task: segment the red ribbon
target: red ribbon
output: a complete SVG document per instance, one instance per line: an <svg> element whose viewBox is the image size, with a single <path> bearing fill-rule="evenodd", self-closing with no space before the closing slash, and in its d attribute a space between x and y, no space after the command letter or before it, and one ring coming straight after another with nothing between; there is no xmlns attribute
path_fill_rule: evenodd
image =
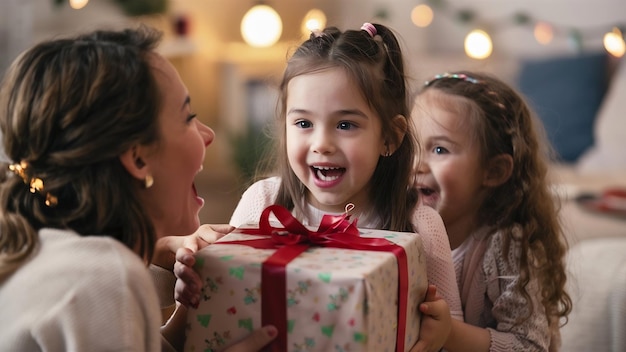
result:
<svg viewBox="0 0 626 352"><path fill-rule="evenodd" d="M316 246L349 249L391 252L396 256L399 270L398 281L398 317L396 347L396 351L404 351L404 342L405 336L408 293L408 280L407 257L403 247L382 238L361 238L355 222L349 222L350 215L345 214L338 216L324 215L317 231L311 231L294 218L286 208L278 205L270 205L262 212L258 229L243 228L238 230L243 233L268 237L259 239L215 242L222 244L241 244L260 249L276 249L276 251L262 263L261 291L262 309L262 326L270 324L276 326L278 330L278 335L276 339L268 348L272 351L287 351L287 304L285 295L276 295L275 292L286 292L286 265L311 246ZM273 227L269 221L269 217L272 212L285 228Z"/></svg>

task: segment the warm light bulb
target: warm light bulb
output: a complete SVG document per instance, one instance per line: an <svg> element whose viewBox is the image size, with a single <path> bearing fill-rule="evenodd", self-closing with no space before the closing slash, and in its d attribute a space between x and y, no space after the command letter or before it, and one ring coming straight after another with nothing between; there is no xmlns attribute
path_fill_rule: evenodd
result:
<svg viewBox="0 0 626 352"><path fill-rule="evenodd" d="M415 26L423 28L429 26L432 22L434 15L433 11L428 5L422 4L413 8L411 12L411 20Z"/></svg>
<svg viewBox="0 0 626 352"><path fill-rule="evenodd" d="M241 23L241 32L244 40L250 45L254 47L267 47L276 43L280 37L282 30L282 22L277 12L269 6L265 5L256 5L249 10L244 16Z"/></svg>
<svg viewBox="0 0 626 352"><path fill-rule="evenodd" d="M552 26L547 23L543 22L538 22L534 28L534 36L538 43L545 45L549 44L552 40L554 35Z"/></svg>
<svg viewBox="0 0 626 352"><path fill-rule="evenodd" d="M323 11L316 9L312 9L307 12L302 22L301 31L306 39L313 31L323 30L325 28L327 19Z"/></svg>
<svg viewBox="0 0 626 352"><path fill-rule="evenodd" d="M69 0L69 3L70 7L76 10L82 9L82 8L86 6L89 0Z"/></svg>
<svg viewBox="0 0 626 352"><path fill-rule="evenodd" d="M624 40L623 36L621 32L618 28L614 28L612 32L609 32L604 35L603 43L605 48L609 53L615 57L620 57L624 56L626 49L626 44Z"/></svg>
<svg viewBox="0 0 626 352"><path fill-rule="evenodd" d="M471 58L478 59L484 59L490 56L493 48L491 38L486 32L481 30L475 29L468 34L465 39L464 45L466 54Z"/></svg>

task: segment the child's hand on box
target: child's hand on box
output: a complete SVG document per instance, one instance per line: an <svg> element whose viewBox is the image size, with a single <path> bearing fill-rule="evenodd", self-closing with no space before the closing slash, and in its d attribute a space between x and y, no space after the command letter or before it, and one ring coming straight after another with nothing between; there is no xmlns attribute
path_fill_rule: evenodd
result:
<svg viewBox="0 0 626 352"><path fill-rule="evenodd" d="M227 225L202 225L191 237L184 241L183 245L177 248L175 257L176 261L174 265L173 271L177 279L175 286L175 299L182 304L188 307L197 307L199 301L202 284L200 277L194 270L195 260L194 253L198 250L207 246L232 231L234 227Z"/></svg>
<svg viewBox="0 0 626 352"><path fill-rule="evenodd" d="M419 339L415 346L411 349L411 352L431 352L438 351L442 348L450 333L452 325L450 311L448 305L442 297L437 295L436 288L434 285L429 285L426 297L423 303L418 307L423 314L420 329Z"/></svg>
<svg viewBox="0 0 626 352"><path fill-rule="evenodd" d="M205 247L233 230L232 226L223 224L221 225L212 225L206 224L200 226L193 234L182 236L180 235L166 236L159 239L156 244L154 254L151 263L166 269L172 271L175 265L175 253L181 248L189 248L193 252Z"/></svg>

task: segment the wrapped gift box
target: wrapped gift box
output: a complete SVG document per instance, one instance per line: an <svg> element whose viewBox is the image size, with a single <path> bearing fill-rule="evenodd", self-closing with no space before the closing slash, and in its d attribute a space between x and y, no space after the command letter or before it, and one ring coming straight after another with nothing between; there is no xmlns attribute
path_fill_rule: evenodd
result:
<svg viewBox="0 0 626 352"><path fill-rule="evenodd" d="M287 351L395 351L398 322L398 263L393 253L387 252L320 247L312 246L286 265L286 292L272 292L272 294L285 296L287 308ZM198 309L189 309L187 336L185 351L218 351L241 340L254 330L262 326L261 271L262 263L276 251L272 249L258 249L238 244L213 244L197 252L197 269L203 281L202 295ZM383 238L403 247L407 256L408 295L404 342L405 349L409 350L418 339L420 322L418 307L426 295L427 279L421 239L418 234L360 229L361 237ZM255 239L259 236L244 234L240 228L220 239L220 242Z"/></svg>

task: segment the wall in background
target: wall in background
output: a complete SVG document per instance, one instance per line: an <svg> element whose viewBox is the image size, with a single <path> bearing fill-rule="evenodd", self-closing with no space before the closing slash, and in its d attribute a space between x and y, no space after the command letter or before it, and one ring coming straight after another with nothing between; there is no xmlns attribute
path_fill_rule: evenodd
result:
<svg viewBox="0 0 626 352"><path fill-rule="evenodd" d="M279 45L268 49L251 49L244 44L238 29L242 15L256 2L252 0L170 0L170 11L166 15L135 18L129 18L110 0L92 0L82 10L73 10L68 5L56 6L53 0L2 0L0 17L0 73L19 52L36 42L51 37L101 27L122 27L142 21L157 26L166 32L166 40L161 48L180 72L191 93L194 108L202 120L217 131L218 136L213 147L208 149L207 162L217 172L228 169L229 165L223 161L228 160L230 151L228 132L245 128L246 84L251 79L275 82L283 68L287 52L301 41L299 22L309 8L317 7L326 12L329 24L343 28L359 28L364 21L377 21L388 25L396 31L406 49L409 72L417 84L437 72L461 68L475 69L495 73L507 81L514 81L520 58L575 54L566 37L557 37L548 47L537 44L528 28L510 26L492 33L495 48L493 56L483 62L467 58L462 52L463 39L470 26L462 24L436 10L434 24L424 29L416 27L411 23L409 15L414 6L425 1L411 0L266 0L283 17L284 31ZM565 28L572 27L588 29L626 22L626 0L529 0L524 2L495 0L446 0L449 9L472 9L477 15L477 22L499 26L517 11L525 11L535 19L548 21ZM173 22L176 16L186 16L189 22L189 34L185 39L177 38L172 34ZM599 49L600 41L584 45L586 49Z"/></svg>

